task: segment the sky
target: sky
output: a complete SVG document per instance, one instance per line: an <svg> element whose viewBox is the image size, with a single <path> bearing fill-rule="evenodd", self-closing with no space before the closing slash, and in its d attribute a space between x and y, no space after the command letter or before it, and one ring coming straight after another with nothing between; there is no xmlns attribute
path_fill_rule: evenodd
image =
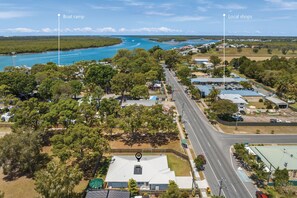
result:
<svg viewBox="0 0 297 198"><path fill-rule="evenodd" d="M59 29L61 35L174 35L224 35L224 20L225 22L225 35L231 35L262 36L297 36L297 1L287 0L251 0L247 1L239 0L224 1L210 0L58 0L0 0L0 36L29 35L56 35ZM58 28L58 21L60 21L60 28Z"/></svg>

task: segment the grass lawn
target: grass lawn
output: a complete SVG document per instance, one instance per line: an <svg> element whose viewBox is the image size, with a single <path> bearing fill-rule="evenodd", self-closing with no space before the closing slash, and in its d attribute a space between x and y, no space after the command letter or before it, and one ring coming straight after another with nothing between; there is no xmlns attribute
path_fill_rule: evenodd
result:
<svg viewBox="0 0 297 198"><path fill-rule="evenodd" d="M169 167L172 171L175 171L176 176L190 176L190 172L191 170L190 165L188 161L181 158L175 155L170 153L171 154L167 154L168 163Z"/></svg>
<svg viewBox="0 0 297 198"><path fill-rule="evenodd" d="M133 149L131 148L136 149L152 148L153 147L149 144L135 144L132 146L126 145L124 142L120 141L109 141L110 147L113 149ZM176 141L172 141L167 144L157 147L155 148L164 149L173 149L180 152L184 153L184 151L181 145L180 140L174 140Z"/></svg>
<svg viewBox="0 0 297 198"><path fill-rule="evenodd" d="M264 103L265 102L250 102L249 101L248 106L254 106L258 109L263 109L264 108L265 110L266 106Z"/></svg>
<svg viewBox="0 0 297 198"><path fill-rule="evenodd" d="M292 105L292 107L297 109L297 103L293 103L295 104L290 104L291 107Z"/></svg>
<svg viewBox="0 0 297 198"><path fill-rule="evenodd" d="M260 134L271 134L273 130L274 132L274 134L297 134L297 127L293 126L238 126L238 128L239 129L235 130L235 126L228 126L220 124L219 123L220 128L226 133L235 134L256 134L258 129L259 131L260 129Z"/></svg>
<svg viewBox="0 0 297 198"><path fill-rule="evenodd" d="M30 179L25 177L21 177L15 180L11 181L6 181L2 178L4 178L4 176L1 168L0 173L0 190L5 193L5 198L15 198L19 197L26 198L38 197L38 193L34 190L34 183L33 179Z"/></svg>

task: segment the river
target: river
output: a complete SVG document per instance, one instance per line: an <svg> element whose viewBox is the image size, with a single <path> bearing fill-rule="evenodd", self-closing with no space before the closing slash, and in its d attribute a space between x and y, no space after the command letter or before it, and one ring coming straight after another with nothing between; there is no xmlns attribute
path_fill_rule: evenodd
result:
<svg viewBox="0 0 297 198"><path fill-rule="evenodd" d="M86 60L100 60L104 58L111 58L116 54L119 49L125 48L131 50L137 48L143 48L147 50L151 48L156 45L158 45L162 48L166 50L192 44L192 45L209 43L218 41L214 40L190 40L183 42L160 42L152 41L146 38L137 37L129 36L120 37L123 42L119 44L111 46L95 48L79 49L72 50L68 51L60 51L60 63L63 65L67 65L72 64L79 61ZM18 54L13 56L7 55L0 55L0 71L3 71L4 67L9 66L19 66L23 65L31 67L33 65L39 63L55 62L56 64L58 61L58 55L57 51L48 51L50 52L38 53L22 54Z"/></svg>

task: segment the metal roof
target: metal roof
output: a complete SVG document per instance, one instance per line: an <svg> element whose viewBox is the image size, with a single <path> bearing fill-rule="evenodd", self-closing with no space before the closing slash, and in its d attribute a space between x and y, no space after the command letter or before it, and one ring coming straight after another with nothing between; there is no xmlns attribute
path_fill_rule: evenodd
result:
<svg viewBox="0 0 297 198"><path fill-rule="evenodd" d="M271 167L273 171L279 167L281 169L287 168L289 170L297 170L297 146L251 146L252 151L259 157L261 158L261 159L268 168L270 168L270 164L272 165Z"/></svg>
<svg viewBox="0 0 297 198"><path fill-rule="evenodd" d="M85 198L120 198L118 197L123 198L130 198L130 193L127 191L126 191L108 190L110 189L106 190L100 190L88 191Z"/></svg>
<svg viewBox="0 0 297 198"><path fill-rule="evenodd" d="M225 89L221 90L221 94L238 94L242 96L243 97L258 97L263 96L263 95L255 91L249 90L223 90Z"/></svg>
<svg viewBox="0 0 297 198"><path fill-rule="evenodd" d="M236 104L248 104L245 100L241 98L241 95L237 94L220 94L218 97L221 99L229 100Z"/></svg>
<svg viewBox="0 0 297 198"><path fill-rule="evenodd" d="M267 97L265 98L275 104L280 105L288 105L286 102L278 98L272 97Z"/></svg>
<svg viewBox="0 0 297 198"><path fill-rule="evenodd" d="M192 78L191 81L193 83L225 83L223 82L229 83L240 82L247 81L247 79L243 78L234 78L226 77L225 79L223 78L204 78L201 77L197 78Z"/></svg>

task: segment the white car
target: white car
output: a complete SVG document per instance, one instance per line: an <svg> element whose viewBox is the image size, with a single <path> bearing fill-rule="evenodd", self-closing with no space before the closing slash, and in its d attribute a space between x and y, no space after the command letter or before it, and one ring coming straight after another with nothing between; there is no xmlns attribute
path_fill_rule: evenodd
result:
<svg viewBox="0 0 297 198"><path fill-rule="evenodd" d="M10 118L12 118L14 115L9 112L7 112L2 115L1 116L1 120L5 122L9 122Z"/></svg>

